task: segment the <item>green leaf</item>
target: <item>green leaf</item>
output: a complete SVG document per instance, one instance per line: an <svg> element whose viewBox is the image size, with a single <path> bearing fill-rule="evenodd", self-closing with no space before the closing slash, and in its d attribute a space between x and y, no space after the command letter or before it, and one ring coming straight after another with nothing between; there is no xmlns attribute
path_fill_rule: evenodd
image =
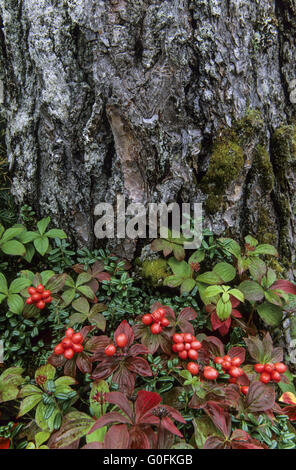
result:
<svg viewBox="0 0 296 470"><path fill-rule="evenodd" d="M71 289L68 289L64 291L61 297L62 297L64 304L65 307L69 305L70 305L73 300L75 296L76 292L75 288Z"/></svg>
<svg viewBox="0 0 296 470"><path fill-rule="evenodd" d="M50 270L46 270L39 273L41 274L42 284L45 286L47 286L48 281L55 275L54 271Z"/></svg>
<svg viewBox="0 0 296 470"><path fill-rule="evenodd" d="M283 305L281 298L274 292L270 291L267 291L263 294L265 295L265 299L272 304L273 304L280 307Z"/></svg>
<svg viewBox="0 0 296 470"><path fill-rule="evenodd" d="M89 303L85 298L81 297L77 299L72 303L72 307L76 310L81 313L83 313L86 315L88 315L89 311Z"/></svg>
<svg viewBox="0 0 296 470"><path fill-rule="evenodd" d="M173 287L171 288L177 287L181 285L183 281L183 279L176 275L172 275L165 278L163 282L163 285L166 286Z"/></svg>
<svg viewBox="0 0 296 470"><path fill-rule="evenodd" d="M185 251L183 246L178 245L174 244L173 247L173 253L175 257L178 261L180 261L184 260L185 256Z"/></svg>
<svg viewBox="0 0 296 470"><path fill-rule="evenodd" d="M55 380L55 383L56 387L59 386L66 386L75 385L77 383L75 379L73 377L67 376L62 376Z"/></svg>
<svg viewBox="0 0 296 470"><path fill-rule="evenodd" d="M40 236L39 235L37 232L29 231L24 231L18 238L22 243L26 244L31 242Z"/></svg>
<svg viewBox="0 0 296 470"><path fill-rule="evenodd" d="M213 269L213 272L217 274L223 281L223 282L227 283L231 281L235 278L236 274L236 270L231 264L224 262L220 262L222 263L218 263Z"/></svg>
<svg viewBox="0 0 296 470"><path fill-rule="evenodd" d="M86 297L90 299L94 299L95 295L91 288L90 287L83 285L85 286L80 286L76 289L80 292Z"/></svg>
<svg viewBox="0 0 296 470"><path fill-rule="evenodd" d="M35 435L35 439L36 445L38 448L45 442L49 439L51 433L42 431L40 432L39 432Z"/></svg>
<svg viewBox="0 0 296 470"><path fill-rule="evenodd" d="M102 331L105 331L106 325L106 320L104 316L100 313L95 311L92 311L90 315L88 317L90 323L96 325L96 327Z"/></svg>
<svg viewBox="0 0 296 470"><path fill-rule="evenodd" d="M77 287L78 287L90 281L92 278L91 274L87 273L82 273L77 277L76 286Z"/></svg>
<svg viewBox="0 0 296 470"><path fill-rule="evenodd" d="M47 251L49 246L49 242L48 238L44 236L45 237L40 237L35 239L33 243L38 253L44 256Z"/></svg>
<svg viewBox="0 0 296 470"><path fill-rule="evenodd" d="M42 399L42 395L36 393L25 398L24 399L21 403L19 412L17 418L19 418L27 413L37 405Z"/></svg>
<svg viewBox="0 0 296 470"><path fill-rule="evenodd" d="M8 295L7 301L10 311L17 314L21 314L24 308L24 303L21 297L17 294L12 294Z"/></svg>
<svg viewBox="0 0 296 470"><path fill-rule="evenodd" d="M70 316L69 321L67 325L69 327L73 327L74 325L84 323L87 318L87 314L86 316L85 314L76 312L77 313L74 313Z"/></svg>
<svg viewBox="0 0 296 470"><path fill-rule="evenodd" d="M217 295L222 293L223 291L222 287L218 286L214 285L216 286L210 286L205 289L205 293L204 293L206 297L215 297Z"/></svg>
<svg viewBox="0 0 296 470"><path fill-rule="evenodd" d="M260 285L257 282L253 281L247 280L242 282L239 286L239 290L243 293L246 300L253 301L259 301L263 299L264 295L264 291Z"/></svg>
<svg viewBox="0 0 296 470"><path fill-rule="evenodd" d="M24 230L25 232L25 227L12 227L8 229L7 229L3 235L1 239L1 244L19 236Z"/></svg>
<svg viewBox="0 0 296 470"><path fill-rule="evenodd" d="M12 294L21 292L22 290L30 286L31 284L30 280L20 277L22 278L18 278L12 281L9 288L9 293L11 293Z"/></svg>
<svg viewBox="0 0 296 470"><path fill-rule="evenodd" d="M26 251L25 246L21 243L15 240L12 240L1 244L1 248L4 253L8 255L23 256L25 255Z"/></svg>
<svg viewBox="0 0 296 470"><path fill-rule="evenodd" d="M215 285L218 284L222 284L223 282L221 278L215 272L211 271L208 271L210 272L206 272L198 276L197 276L196 280L203 283Z"/></svg>
<svg viewBox="0 0 296 470"><path fill-rule="evenodd" d="M0 272L0 292L6 294L8 294L8 289L7 282L6 278L3 273Z"/></svg>
<svg viewBox="0 0 296 470"><path fill-rule="evenodd" d="M205 251L200 249L198 250L196 250L190 257L188 261L189 266L192 263L200 263L204 260L205 256Z"/></svg>
<svg viewBox="0 0 296 470"><path fill-rule="evenodd" d="M216 436L222 438L222 435L215 426L211 420L208 416L204 416L200 417L194 418L193 423L195 432L194 433L195 442L198 449L202 449L208 437Z"/></svg>
<svg viewBox="0 0 296 470"><path fill-rule="evenodd" d="M56 371L55 367L50 364L46 364L46 365L39 367L35 372L35 379L39 376L46 376L46 379L49 380L53 380L55 376Z"/></svg>
<svg viewBox="0 0 296 470"><path fill-rule="evenodd" d="M67 237L66 233L62 230L58 229L52 229L45 233L46 237L62 239L68 238Z"/></svg>
<svg viewBox="0 0 296 470"><path fill-rule="evenodd" d="M9 384L2 388L2 384L0 384L0 403L3 403L8 401L15 400L18 396L19 391L17 387L17 386Z"/></svg>
<svg viewBox="0 0 296 470"><path fill-rule="evenodd" d="M253 257L250 259L249 267L250 273L253 278L257 281L261 281L262 277L265 275L266 271L266 263L259 258Z"/></svg>
<svg viewBox="0 0 296 470"><path fill-rule="evenodd" d="M195 286L196 284L194 279L186 279L186 280L182 282L181 287L181 293L187 292L191 292L191 291Z"/></svg>
<svg viewBox="0 0 296 470"><path fill-rule="evenodd" d="M19 398L24 398L29 396L32 395L40 394L41 395L43 393L41 389L40 390L37 386L30 384L28 384L23 387L22 388L19 394Z"/></svg>
<svg viewBox="0 0 296 470"><path fill-rule="evenodd" d="M176 260L173 256L168 260L168 264L175 275L184 279L190 278L192 274L191 268L187 262L183 260L184 261L180 261Z"/></svg>
<svg viewBox="0 0 296 470"><path fill-rule="evenodd" d="M250 235L249 235L245 237L245 243L251 245L249 246L256 247L258 245L258 241L255 238Z"/></svg>
<svg viewBox="0 0 296 470"><path fill-rule="evenodd" d="M80 438L86 435L95 422L91 417L84 413L78 411L74 411L67 414L64 418L61 428L52 436L51 441L51 448L57 448L55 449L66 447Z"/></svg>
<svg viewBox="0 0 296 470"><path fill-rule="evenodd" d="M238 243L233 240L234 239L228 238L221 238L217 240L221 243L222 243L224 249L233 255L237 258L239 257L241 253L241 249Z"/></svg>
<svg viewBox="0 0 296 470"><path fill-rule="evenodd" d="M89 399L90 401L90 410L93 415L98 419L101 415L106 413L108 407L108 403L106 403L101 406L101 405L97 400L97 396L102 393L107 393L109 392L109 388L108 383L103 380L98 381L100 382L95 383L93 382L91 386L91 390Z"/></svg>
<svg viewBox="0 0 296 470"><path fill-rule="evenodd" d="M257 311L260 316L264 322L268 325L273 326L278 326L281 322L283 314L282 308L268 302L264 302L264 303L260 305L257 307Z"/></svg>
<svg viewBox="0 0 296 470"><path fill-rule="evenodd" d="M52 276L48 281L46 286L52 293L56 293L63 289L64 286L67 278L68 277L67 274L63 273L65 274L60 274ZM75 295L75 290L74 293Z"/></svg>
<svg viewBox="0 0 296 470"><path fill-rule="evenodd" d="M277 257L279 256L277 251L276 248L271 245L267 244L262 244L257 246L254 252L255 255L261 254L262 255L269 255Z"/></svg>
<svg viewBox="0 0 296 470"><path fill-rule="evenodd" d="M230 301L224 303L222 299L219 299L219 300L216 307L216 312L219 319L223 321L227 320L230 317L232 309L232 305Z"/></svg>
<svg viewBox="0 0 296 470"><path fill-rule="evenodd" d="M40 234L43 235L44 235L46 229L50 221L50 217L48 217L43 219L38 222L37 221L37 226Z"/></svg>
<svg viewBox="0 0 296 470"><path fill-rule="evenodd" d="M229 291L229 295L230 294L241 302L244 302L244 294L238 289L232 289Z"/></svg>
<svg viewBox="0 0 296 470"><path fill-rule="evenodd" d="M36 251L34 245L30 243L26 247L26 253L24 257L24 258L27 262L31 262L32 259Z"/></svg>

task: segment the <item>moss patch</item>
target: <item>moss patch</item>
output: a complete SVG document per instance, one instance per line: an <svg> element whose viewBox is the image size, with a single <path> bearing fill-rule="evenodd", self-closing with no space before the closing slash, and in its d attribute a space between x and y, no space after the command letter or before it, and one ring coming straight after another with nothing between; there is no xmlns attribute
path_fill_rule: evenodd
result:
<svg viewBox="0 0 296 470"><path fill-rule="evenodd" d="M144 261L142 267L142 274L143 278L147 281L153 286L157 286L161 285L163 281L170 273L169 267L168 266L167 261L161 258L157 258L159 259L147 260Z"/></svg>

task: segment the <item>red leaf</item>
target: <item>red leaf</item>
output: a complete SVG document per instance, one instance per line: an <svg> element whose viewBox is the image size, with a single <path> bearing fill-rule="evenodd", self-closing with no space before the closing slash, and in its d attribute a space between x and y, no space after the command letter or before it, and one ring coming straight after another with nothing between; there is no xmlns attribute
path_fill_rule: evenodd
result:
<svg viewBox="0 0 296 470"><path fill-rule="evenodd" d="M236 318L242 318L242 314L237 310L236 309L232 309L231 315Z"/></svg>
<svg viewBox="0 0 296 470"><path fill-rule="evenodd" d="M137 395L137 399L135 404L136 422L140 423L145 416L146 412L147 413L153 408L160 404L161 400L162 400L161 396L157 393L155 392L143 391L139 391ZM144 419L143 422L145 422Z"/></svg>
<svg viewBox="0 0 296 470"><path fill-rule="evenodd" d="M119 334L125 334L127 338L127 343L125 348L129 348L134 341L134 334L133 330L127 322L126 320L123 320L115 331L114 333L114 337L115 341Z"/></svg>
<svg viewBox="0 0 296 470"><path fill-rule="evenodd" d="M224 442L221 438L213 436L207 439L203 447L203 449L224 449Z"/></svg>
<svg viewBox="0 0 296 470"><path fill-rule="evenodd" d="M104 449L104 444L101 442L92 442L90 443L86 444L80 449Z"/></svg>
<svg viewBox="0 0 296 470"><path fill-rule="evenodd" d="M109 281L110 281L111 277L109 273L106 272L102 272L95 275L95 278L100 282L104 281L102 280Z"/></svg>
<svg viewBox="0 0 296 470"><path fill-rule="evenodd" d="M97 351L103 353L104 353L104 350L109 343L110 345L110 340L107 336L103 335L99 335L101 336L93 336L86 341L85 346L85 350L92 352L96 352L95 353L92 357L92 361L96 360L94 359Z"/></svg>
<svg viewBox="0 0 296 470"><path fill-rule="evenodd" d="M128 352L129 356L131 356L135 357L142 354L148 354L149 352L148 348L145 345L141 344L135 344L131 346Z"/></svg>
<svg viewBox="0 0 296 470"><path fill-rule="evenodd" d="M124 424L120 424L116 425L113 425L108 431L105 436L104 444L104 448L107 449L127 449L129 445L129 434L127 426Z"/></svg>
<svg viewBox="0 0 296 470"><path fill-rule="evenodd" d="M96 328L95 326L87 326L83 327L80 331L80 333L82 334L84 341L86 337L89 333L90 332Z"/></svg>
<svg viewBox="0 0 296 470"><path fill-rule="evenodd" d="M147 434L142 430L141 430L139 426L133 426L130 430L130 439L129 446L130 444L130 449L150 449L150 443Z"/></svg>
<svg viewBox="0 0 296 470"><path fill-rule="evenodd" d="M162 407L166 409L170 414L171 417L176 420L184 424L186 423L186 421L180 413L174 408L168 405L162 405Z"/></svg>
<svg viewBox="0 0 296 470"><path fill-rule="evenodd" d="M275 402L275 392L273 387L264 384L260 382L253 382L250 386L246 397L247 407L249 412L261 412L269 410L272 408Z"/></svg>
<svg viewBox="0 0 296 470"><path fill-rule="evenodd" d="M132 372L137 374L141 376L152 376L152 371L148 363L144 358L138 357L129 357L125 362L125 367L126 367Z"/></svg>
<svg viewBox="0 0 296 470"><path fill-rule="evenodd" d="M296 285L295 285L291 282L287 280L277 280L271 287L272 290L277 289L284 291L285 293L292 294L296 295Z"/></svg>
<svg viewBox="0 0 296 470"><path fill-rule="evenodd" d="M106 402L107 401L112 404L118 405L130 419L131 422L133 422L133 412L130 403L124 394L120 392L110 392L105 395Z"/></svg>
<svg viewBox="0 0 296 470"><path fill-rule="evenodd" d="M203 407L205 411L211 419L216 427L221 431L226 438L230 437L231 427L231 418L228 412L226 411L220 406L217 403L208 401L204 407Z"/></svg>
<svg viewBox="0 0 296 470"><path fill-rule="evenodd" d="M65 364L66 360L64 356L62 355L57 355L53 353L52 353L48 359L48 363L52 365L57 368L60 367L61 367Z"/></svg>
<svg viewBox="0 0 296 470"><path fill-rule="evenodd" d="M112 358L109 358L99 363L92 373L91 379L96 380L104 379L108 377L117 369L118 365Z"/></svg>
<svg viewBox="0 0 296 470"><path fill-rule="evenodd" d="M235 346L237 347L232 347L228 352L228 354L231 358L238 357L244 362L245 360L246 351L245 350L243 347Z"/></svg>
<svg viewBox="0 0 296 470"><path fill-rule="evenodd" d="M176 435L181 438L183 437L182 433L177 428L169 417L163 417L161 421L161 426L167 430L168 431Z"/></svg>
<svg viewBox="0 0 296 470"><path fill-rule="evenodd" d="M118 384L120 390L130 396L133 394L135 384L135 380L136 376L125 367L119 367L114 373L112 379L114 383Z"/></svg>
<svg viewBox="0 0 296 470"><path fill-rule="evenodd" d="M66 360L66 362L64 368L64 373L66 376L70 376L75 378L76 376L76 361L74 358L70 360Z"/></svg>
<svg viewBox="0 0 296 470"><path fill-rule="evenodd" d="M112 424L119 423L128 424L130 423L128 418L120 413L116 412L111 412L102 416L97 420L88 433L89 434L90 434L96 430L107 425Z"/></svg>
<svg viewBox="0 0 296 470"><path fill-rule="evenodd" d="M92 363L91 359L85 352L81 352L77 357L76 364L79 369L82 373L87 374L85 373L91 374L92 368Z"/></svg>

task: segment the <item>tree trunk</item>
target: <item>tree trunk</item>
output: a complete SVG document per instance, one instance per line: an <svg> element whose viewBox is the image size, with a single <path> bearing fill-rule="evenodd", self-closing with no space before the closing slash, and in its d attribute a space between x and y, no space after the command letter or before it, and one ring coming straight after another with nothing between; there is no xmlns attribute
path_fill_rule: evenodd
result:
<svg viewBox="0 0 296 470"><path fill-rule="evenodd" d="M239 238L250 232L262 241L277 243L287 263L294 259L296 196L296 140L295 123L296 87L296 0L105 0L1 0L1 62L0 77L3 82L3 108L7 124L7 144L10 166L13 173L13 193L19 203L29 203L43 215L48 215L81 244L93 246L94 206L101 201L115 203L117 194L124 194L129 202L203 202L208 226L217 234L224 232ZM135 245L127 240L118 246L130 257L135 253Z"/></svg>

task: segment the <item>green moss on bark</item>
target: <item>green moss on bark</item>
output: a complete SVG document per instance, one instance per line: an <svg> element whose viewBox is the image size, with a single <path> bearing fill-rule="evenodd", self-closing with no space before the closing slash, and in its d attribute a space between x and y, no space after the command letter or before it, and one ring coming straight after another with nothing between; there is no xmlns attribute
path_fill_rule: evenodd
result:
<svg viewBox="0 0 296 470"><path fill-rule="evenodd" d="M167 261L161 258L157 258L159 259L146 260L143 262L142 269L142 275L145 280L153 286L157 286L162 285L163 280L169 275L169 270L168 266Z"/></svg>

